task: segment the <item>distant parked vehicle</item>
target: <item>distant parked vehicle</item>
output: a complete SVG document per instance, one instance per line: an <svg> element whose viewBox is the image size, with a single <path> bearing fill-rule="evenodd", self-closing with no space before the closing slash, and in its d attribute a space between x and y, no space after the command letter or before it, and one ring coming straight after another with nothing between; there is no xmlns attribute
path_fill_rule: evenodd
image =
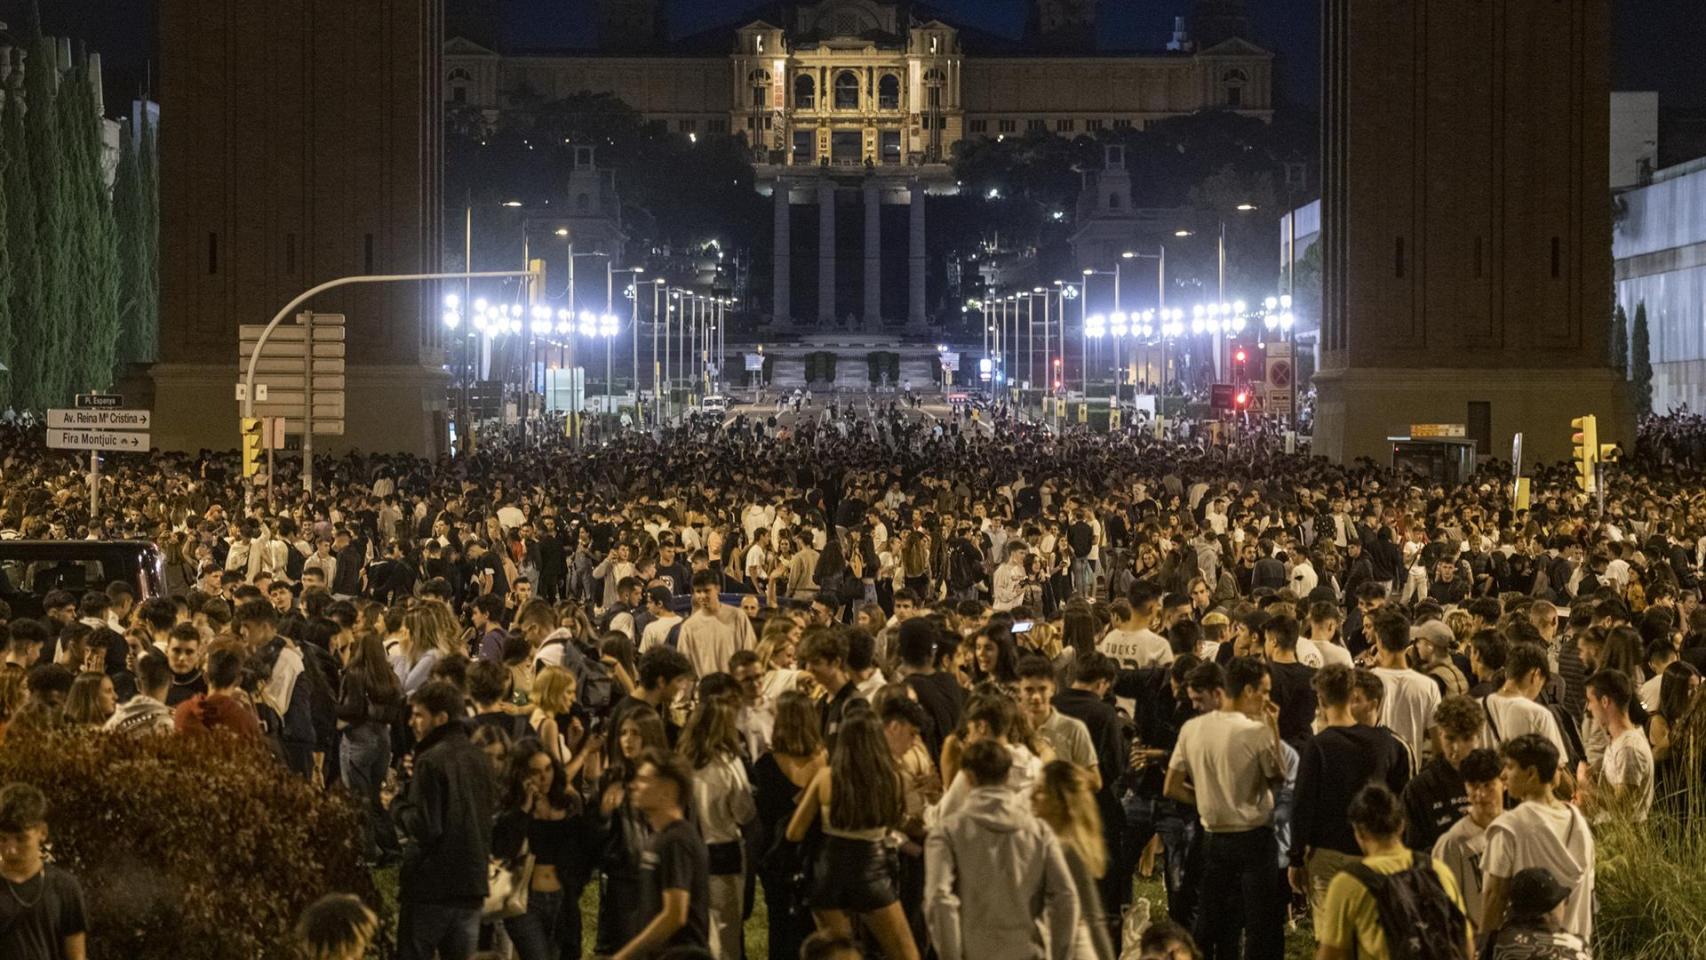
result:
<svg viewBox="0 0 1706 960"><path fill-rule="evenodd" d="M149 541L35 540L0 541L0 597L11 609L13 617L42 617L44 596L58 589L79 597L90 590L104 590L111 582L122 582L132 587L138 601L165 594L164 555L158 546Z"/></svg>

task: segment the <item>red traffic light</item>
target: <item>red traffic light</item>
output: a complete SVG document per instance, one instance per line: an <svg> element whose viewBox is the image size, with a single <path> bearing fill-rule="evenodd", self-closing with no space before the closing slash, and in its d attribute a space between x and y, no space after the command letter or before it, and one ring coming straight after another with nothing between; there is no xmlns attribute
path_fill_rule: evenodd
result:
<svg viewBox="0 0 1706 960"><path fill-rule="evenodd" d="M1245 350L1241 349L1236 351L1234 357L1236 362L1240 364L1245 363L1247 359L1247 354Z"/></svg>
<svg viewBox="0 0 1706 960"><path fill-rule="evenodd" d="M1249 394L1242 390L1235 394L1234 401L1236 406L1241 407L1247 406L1249 399Z"/></svg>

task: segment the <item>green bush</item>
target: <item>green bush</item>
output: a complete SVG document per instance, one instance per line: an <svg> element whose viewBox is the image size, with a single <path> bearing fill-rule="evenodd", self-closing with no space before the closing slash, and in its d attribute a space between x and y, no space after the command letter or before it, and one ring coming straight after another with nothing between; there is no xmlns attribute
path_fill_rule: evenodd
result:
<svg viewBox="0 0 1706 960"><path fill-rule="evenodd" d="M353 892L377 909L382 905L368 869L359 861L362 844L359 813L340 793L327 794L285 771L269 754L224 735L135 738L62 731L29 738L10 738L0 746L0 783L29 782L43 791L50 804L50 847L53 861L77 875L85 893L90 922L89 955L93 960L221 960L233 957L294 960L290 929L303 908L327 892Z"/></svg>

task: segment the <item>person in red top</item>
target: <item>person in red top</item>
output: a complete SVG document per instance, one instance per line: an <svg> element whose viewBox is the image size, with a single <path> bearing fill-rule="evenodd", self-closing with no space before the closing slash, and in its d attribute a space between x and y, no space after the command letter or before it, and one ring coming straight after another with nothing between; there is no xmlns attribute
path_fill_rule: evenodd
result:
<svg viewBox="0 0 1706 960"><path fill-rule="evenodd" d="M199 693L179 704L174 713L174 726L179 733L204 732L216 729L231 729L246 738L261 739L262 731L256 715L241 694L240 687L244 655L234 646L220 645L210 649L207 659L206 676L209 689L206 693Z"/></svg>

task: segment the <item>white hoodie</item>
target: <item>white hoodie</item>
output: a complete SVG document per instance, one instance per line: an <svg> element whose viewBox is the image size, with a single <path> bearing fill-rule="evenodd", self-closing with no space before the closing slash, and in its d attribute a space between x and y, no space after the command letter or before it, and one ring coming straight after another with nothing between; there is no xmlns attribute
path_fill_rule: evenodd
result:
<svg viewBox="0 0 1706 960"><path fill-rule="evenodd" d="M1524 802L1500 815L1488 828L1483 870L1485 875L1509 878L1528 867L1543 867L1550 871L1556 880L1571 891L1564 905L1563 928L1591 944L1595 877L1595 844L1588 821L1571 804Z"/></svg>

